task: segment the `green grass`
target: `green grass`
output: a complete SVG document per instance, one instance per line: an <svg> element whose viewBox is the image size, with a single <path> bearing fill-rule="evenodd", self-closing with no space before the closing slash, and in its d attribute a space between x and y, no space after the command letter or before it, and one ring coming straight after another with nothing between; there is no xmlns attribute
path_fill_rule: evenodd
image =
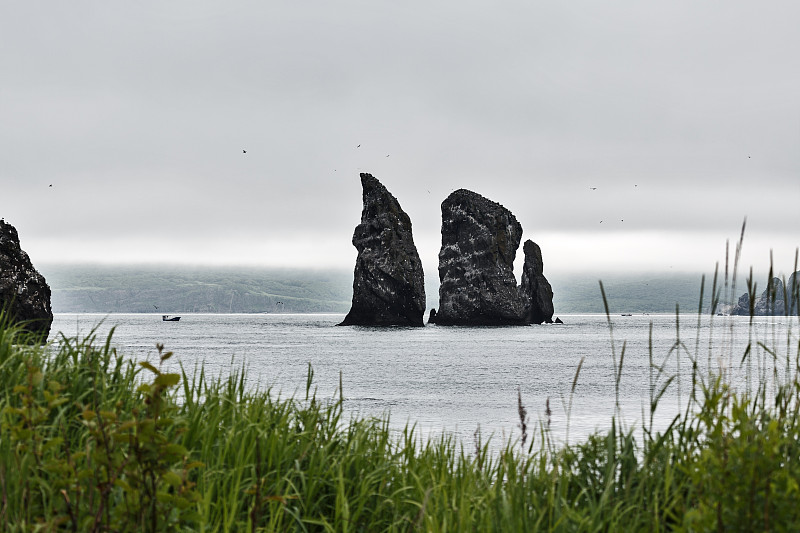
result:
<svg viewBox="0 0 800 533"><path fill-rule="evenodd" d="M652 365L650 415L656 412L661 394L682 381L684 407L667 429L656 431L646 417L637 434L615 417L609 428L573 445L555 444L544 422L529 428L521 397L518 408L523 436L495 451L476 434L475 446L467 448L449 435L423 442L411 425L399 433L390 430L388 418L348 418L339 399L317 398L310 367L304 396L288 399L245 386L245 368L223 378L210 378L202 368L170 374L164 367L171 354L160 349L156 363L128 361L112 347L112 337L62 338L47 347L29 343L20 329L4 323L0 330L0 523L5 531L705 531L800 531L800 382L799 377L800 343L791 331L774 346L754 339L737 361L744 368L756 365L758 378L737 389L724 372L710 369L714 347L708 346L708 365L702 370L705 348L677 339L670 357L688 355L690 368L682 367L678 376L665 376L660 366ZM613 348L615 376L624 371L625 343L619 351ZM710 308L713 317L720 295L714 280Z"/></svg>

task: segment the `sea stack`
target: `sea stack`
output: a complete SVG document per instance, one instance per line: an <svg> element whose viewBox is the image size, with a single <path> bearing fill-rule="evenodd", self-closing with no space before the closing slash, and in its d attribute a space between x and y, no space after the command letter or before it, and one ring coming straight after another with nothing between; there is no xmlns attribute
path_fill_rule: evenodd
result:
<svg viewBox="0 0 800 533"><path fill-rule="evenodd" d="M791 274L785 286L781 278L773 277L764 291L751 303L749 292L742 294L737 303L730 311L730 315L752 316L775 316L788 315L795 316L799 314L798 305L800 285L800 271Z"/></svg>
<svg viewBox="0 0 800 533"><path fill-rule="evenodd" d="M523 244L523 249L525 258L520 289L520 294L525 306L524 321L529 324L552 323L554 311L553 302L553 292L551 286L543 274L543 261L540 247L530 239Z"/></svg>
<svg viewBox="0 0 800 533"><path fill-rule="evenodd" d="M390 326L423 326L425 306L424 276L422 266L412 235L412 226L410 218L402 209L396 198L371 174L360 173L363 192L363 206L361 222L355 229L352 242L358 251L354 272L353 293L351 308L341 325Z"/></svg>
<svg viewBox="0 0 800 533"><path fill-rule="evenodd" d="M503 206L469 190L459 189L447 197L441 205L442 219L441 233L443 241L439 255L440 303L435 322L440 325L500 325L523 324L524 307L513 271L513 264L522 234L522 227L512 213Z"/></svg>
<svg viewBox="0 0 800 533"><path fill-rule="evenodd" d="M20 326L24 330L37 336L43 341L49 334L53 318L51 307L51 291L44 278L33 266L27 254L21 248L17 230L0 218L0 308L6 312L11 324Z"/></svg>
<svg viewBox="0 0 800 533"><path fill-rule="evenodd" d="M552 289L544 276L541 251L535 243L527 241L525 245L525 263L521 286L518 286L513 271L513 265L522 235L522 227L513 214L503 206L469 190L460 189L452 193L442 204L442 246L439 254L440 302L435 324L447 325L477 326L538 324L553 321Z"/></svg>

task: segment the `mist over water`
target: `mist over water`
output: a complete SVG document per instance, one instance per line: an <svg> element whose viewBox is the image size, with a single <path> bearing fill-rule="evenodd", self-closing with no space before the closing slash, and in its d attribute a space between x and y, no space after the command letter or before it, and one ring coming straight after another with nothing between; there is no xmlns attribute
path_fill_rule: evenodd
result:
<svg viewBox="0 0 800 533"><path fill-rule="evenodd" d="M681 315L678 328L675 315L612 316L612 330L605 315L562 315L565 325L479 328L450 327L398 328L336 327L343 314L187 314L178 322L162 322L160 314L56 314L50 339L58 342L58 334L88 336L93 330L102 341L114 327L113 344L126 358L155 361L157 342L176 354L168 363L174 368L181 363L189 375L202 364L208 377L225 376L244 368L248 387L270 388L277 396L304 398L309 363L313 369L318 399L336 399L341 375L345 412L362 416L391 415L391 427L399 430L411 422L424 437L452 431L470 449L478 426L484 442L492 434L494 446L519 436L518 390L529 415L529 434L539 420L546 424L545 407L549 397L551 437L562 442L567 438L567 412L572 385L579 365L583 361L575 387L569 423L569 442L582 439L595 430L610 427L616 404L615 375L624 348L618 403L625 423L640 429L643 411L649 417L649 398L675 373L681 374L664 393L654 419L656 427L665 427L678 411L679 397L684 408L690 392L692 359L696 359L700 375L706 378L709 365L717 374L722 369L733 383L745 386L745 373L768 383L783 379L787 350L790 362L796 359L798 319L758 317L750 330L748 317L701 317L699 325L697 315ZM740 363L749 339L778 349L777 358L768 358L756 347L749 362Z"/></svg>

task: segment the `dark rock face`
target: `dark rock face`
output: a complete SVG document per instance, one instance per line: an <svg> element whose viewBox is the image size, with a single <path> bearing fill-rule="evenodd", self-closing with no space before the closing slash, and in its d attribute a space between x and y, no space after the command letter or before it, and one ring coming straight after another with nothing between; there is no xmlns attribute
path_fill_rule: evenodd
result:
<svg viewBox="0 0 800 533"><path fill-rule="evenodd" d="M744 293L739 299L736 306L732 309L730 315L750 316L750 297L749 293Z"/></svg>
<svg viewBox="0 0 800 533"><path fill-rule="evenodd" d="M437 319L437 313L436 309L433 308L430 310L428 322L430 324L435 324Z"/></svg>
<svg viewBox="0 0 800 533"><path fill-rule="evenodd" d="M352 241L358 252L354 273L352 307L341 325L401 326L422 326L425 308L424 274L417 250L413 242L411 221L394 196L372 175L362 173L363 203L361 222L355 229Z"/></svg>
<svg viewBox="0 0 800 533"><path fill-rule="evenodd" d="M800 270L791 275L785 286L782 280L776 277L772 278L768 286L752 304L752 316L772 316L789 314L794 315L798 314L798 291L800 280ZM736 306L732 309L730 314L734 315L749 316L751 312L751 303L749 293L744 293L739 299Z"/></svg>
<svg viewBox="0 0 800 533"><path fill-rule="evenodd" d="M525 256L520 290L525 306L524 319L526 323L534 324L551 323L554 312L553 301L553 292L551 286L543 274L543 263L541 250L539 246L531 240L527 240L524 244L523 249Z"/></svg>
<svg viewBox="0 0 800 533"><path fill-rule="evenodd" d="M786 284L786 298L788 298L788 314L795 316L800 315L800 270L792 274Z"/></svg>
<svg viewBox="0 0 800 533"><path fill-rule="evenodd" d="M511 212L501 205L471 191L461 189L452 193L441 205L442 217L442 246L439 254L440 302L436 320L440 325L497 325L522 324L524 309L513 272L513 264L522 234L522 227Z"/></svg>
<svg viewBox="0 0 800 533"><path fill-rule="evenodd" d="M21 325L25 330L40 336L44 340L49 333L53 318L51 307L51 291L44 278L32 265L28 255L22 250L16 228L0 219L0 307L6 310L12 323Z"/></svg>
<svg viewBox="0 0 800 533"><path fill-rule="evenodd" d="M541 250L532 240L525 243L526 258L521 287L518 287L513 272L513 263L522 237L522 227L511 212L501 205L471 191L461 189L451 194L442 204L442 246L439 254L440 304L435 323L445 325L518 325L553 321L552 289L544 277Z"/></svg>

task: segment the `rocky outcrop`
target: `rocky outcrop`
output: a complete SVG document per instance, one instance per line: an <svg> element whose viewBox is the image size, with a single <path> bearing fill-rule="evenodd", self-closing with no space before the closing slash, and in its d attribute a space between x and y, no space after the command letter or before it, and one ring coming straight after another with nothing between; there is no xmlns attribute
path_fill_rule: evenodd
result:
<svg viewBox="0 0 800 533"><path fill-rule="evenodd" d="M522 227L512 213L501 205L471 191L461 189L454 192L441 204L442 220L441 232L442 244L439 255L440 301L435 323L442 325L492 325L521 324L524 310L513 271L513 264L522 234Z"/></svg>
<svg viewBox="0 0 800 533"><path fill-rule="evenodd" d="M786 284L786 298L788 298L788 314L795 316L800 315L800 270L792 274Z"/></svg>
<svg viewBox="0 0 800 533"><path fill-rule="evenodd" d="M525 247L526 258L522 284L518 287L513 271L513 265L522 235L522 227L512 213L501 205L471 191L461 189L452 193L442 204L442 246L439 255L440 303L435 322L441 325L519 325L552 321L552 291L543 274L541 252L536 244L528 240Z"/></svg>
<svg viewBox="0 0 800 533"><path fill-rule="evenodd" d="M730 312L731 315L750 316L777 316L789 314L798 315L798 300L800 296L797 291L800 287L796 284L800 283L800 271L792 274L786 284L779 278L773 277L765 290L751 303L750 293L744 293Z"/></svg>
<svg viewBox="0 0 800 533"><path fill-rule="evenodd" d="M0 218L0 308L4 309L13 324L19 325L26 331L46 339L49 333L53 318L51 307L51 291L44 278L32 265L28 255L22 250L16 229Z"/></svg>
<svg viewBox="0 0 800 533"><path fill-rule="evenodd" d="M540 246L528 239L524 244L523 249L525 259L521 281L520 292L525 306L524 315L524 322L531 324L552 323L554 311L553 302L553 292L551 286L543 274L543 261Z"/></svg>
<svg viewBox="0 0 800 533"><path fill-rule="evenodd" d="M737 304L731 309L730 313L731 315L746 316L750 316L750 297L749 293L744 293L738 300Z"/></svg>
<svg viewBox="0 0 800 533"><path fill-rule="evenodd" d="M436 322L437 310L432 308L430 311L429 315L428 324L435 324Z"/></svg>
<svg viewBox="0 0 800 533"><path fill-rule="evenodd" d="M401 208L395 197L371 174L360 174L363 191L363 206L361 222L355 229L352 241L358 252L354 272L353 293L351 309L341 325L359 325L382 326L396 325L409 326L423 326L425 306L424 276L421 262L412 237L412 225L409 217Z"/></svg>

